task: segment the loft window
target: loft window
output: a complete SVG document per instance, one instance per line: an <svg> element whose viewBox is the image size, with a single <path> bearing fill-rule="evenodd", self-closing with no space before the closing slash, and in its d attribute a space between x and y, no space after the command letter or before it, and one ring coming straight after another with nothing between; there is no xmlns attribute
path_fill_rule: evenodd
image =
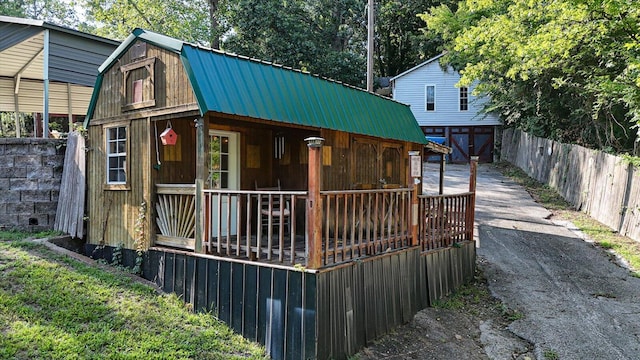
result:
<svg viewBox="0 0 640 360"><path fill-rule="evenodd" d="M123 77L123 87L124 85L122 111L127 111L155 106L155 89L154 85L155 81L154 72L156 57L152 58L138 60L120 67Z"/></svg>
<svg viewBox="0 0 640 360"><path fill-rule="evenodd" d="M460 96L459 97L459 107L460 111L467 111L468 109L468 88L466 87L461 87L459 91Z"/></svg>
<svg viewBox="0 0 640 360"><path fill-rule="evenodd" d="M436 89L435 85L426 85L425 90L425 111L435 111L435 93Z"/></svg>
<svg viewBox="0 0 640 360"><path fill-rule="evenodd" d="M109 185L119 185L126 184L127 180L127 126L122 126L118 127L106 128L106 149L107 179L106 183Z"/></svg>

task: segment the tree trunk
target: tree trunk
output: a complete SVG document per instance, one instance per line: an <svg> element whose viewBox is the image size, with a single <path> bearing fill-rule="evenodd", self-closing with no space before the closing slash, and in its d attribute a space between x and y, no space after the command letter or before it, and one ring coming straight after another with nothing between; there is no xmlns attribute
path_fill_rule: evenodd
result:
<svg viewBox="0 0 640 360"><path fill-rule="evenodd" d="M210 32L211 36L210 43L211 48L216 49L220 49L220 43L219 24L217 18L217 13L219 0L209 0L209 5L210 21L211 27Z"/></svg>

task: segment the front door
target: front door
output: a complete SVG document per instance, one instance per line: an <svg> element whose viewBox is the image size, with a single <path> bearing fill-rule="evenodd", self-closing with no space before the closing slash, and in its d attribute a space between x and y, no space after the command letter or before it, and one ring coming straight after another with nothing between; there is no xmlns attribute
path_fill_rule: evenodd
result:
<svg viewBox="0 0 640 360"><path fill-rule="evenodd" d="M210 163L208 181L208 185L210 189L229 190L239 190L240 180L239 151L239 133L216 130L209 130L210 158ZM219 200L218 195L214 194L211 198L211 228L213 237L232 235L236 235L237 198L223 195Z"/></svg>

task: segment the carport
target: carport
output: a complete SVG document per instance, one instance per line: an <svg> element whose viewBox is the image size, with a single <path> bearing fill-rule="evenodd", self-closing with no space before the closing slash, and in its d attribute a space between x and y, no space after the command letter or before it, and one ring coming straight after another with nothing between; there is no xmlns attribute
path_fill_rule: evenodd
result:
<svg viewBox="0 0 640 360"><path fill-rule="evenodd" d="M39 131L33 131L44 137L48 137L50 115L57 114L68 118L70 126L75 116L78 121L84 119L99 67L119 44L119 42L75 30L43 21L0 16L0 112L15 112L16 137L20 137L21 133L19 118L19 113L38 113L42 121Z"/></svg>

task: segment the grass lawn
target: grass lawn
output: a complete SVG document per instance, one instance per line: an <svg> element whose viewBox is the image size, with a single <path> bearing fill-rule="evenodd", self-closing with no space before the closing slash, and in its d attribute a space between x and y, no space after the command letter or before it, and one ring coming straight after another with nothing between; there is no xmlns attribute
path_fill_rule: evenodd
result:
<svg viewBox="0 0 640 360"><path fill-rule="evenodd" d="M554 190L549 187L531 178L523 171L515 166L505 162L495 164L505 176L509 177L522 186L530 193L534 200L546 208L553 212L554 216L558 218L570 221L579 229L589 237L595 243L603 248L610 250L626 261L635 277L640 277L640 243L620 234L587 215L579 211L575 211L572 206L568 203Z"/></svg>
<svg viewBox="0 0 640 360"><path fill-rule="evenodd" d="M102 270L51 251L44 246L24 239L27 234L0 231L0 359L254 359L266 358L264 349L257 344L247 341L209 314L193 314L176 295L159 295L153 288L134 281L123 273Z"/></svg>

